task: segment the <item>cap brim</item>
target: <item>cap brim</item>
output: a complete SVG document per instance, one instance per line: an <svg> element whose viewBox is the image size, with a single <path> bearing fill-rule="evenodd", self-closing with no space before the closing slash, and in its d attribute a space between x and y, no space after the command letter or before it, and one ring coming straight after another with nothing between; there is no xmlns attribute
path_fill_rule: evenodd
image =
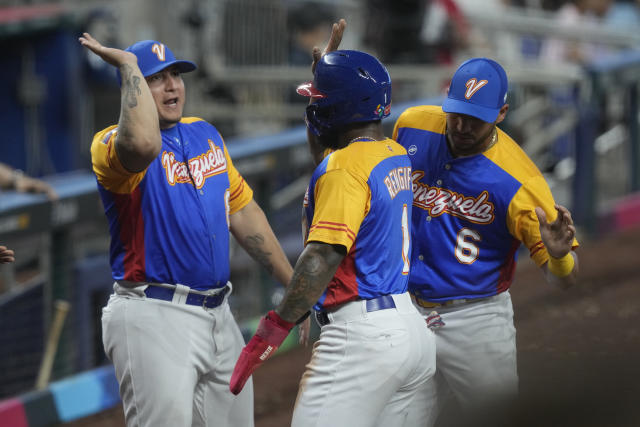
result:
<svg viewBox="0 0 640 427"><path fill-rule="evenodd" d="M176 60L166 63L162 63L155 67L147 71L144 75L145 78L159 72L171 66L176 65L178 66L178 70L182 73L185 73L193 71L198 67L193 62L184 60Z"/></svg>
<svg viewBox="0 0 640 427"><path fill-rule="evenodd" d="M302 84L297 87L296 92L303 96L315 98L324 98L327 96L321 92L313 86L313 82L309 81Z"/></svg>
<svg viewBox="0 0 640 427"><path fill-rule="evenodd" d="M498 116L500 109L495 109L478 105L465 101L450 98L446 98L442 105L442 110L447 113L453 113L469 115L489 123L494 123Z"/></svg>

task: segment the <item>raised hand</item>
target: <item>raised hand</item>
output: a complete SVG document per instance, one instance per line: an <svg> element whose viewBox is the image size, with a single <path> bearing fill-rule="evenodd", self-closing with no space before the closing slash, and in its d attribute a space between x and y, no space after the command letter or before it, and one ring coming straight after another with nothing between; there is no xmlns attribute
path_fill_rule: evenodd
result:
<svg viewBox="0 0 640 427"><path fill-rule="evenodd" d="M340 19L338 23L333 23L331 35L329 41L322 52L319 47L314 47L312 51L312 56L313 60L312 65L312 73L315 72L316 65L323 55L329 52L337 50L341 42L346 25L346 21L344 19Z"/></svg>
<svg viewBox="0 0 640 427"><path fill-rule="evenodd" d="M0 246L0 264L10 263L15 261L14 251L4 246Z"/></svg>
<svg viewBox="0 0 640 427"><path fill-rule="evenodd" d="M133 63L137 64L137 57L132 53L119 49L102 46L97 40L92 37L89 33L85 32L79 39L80 44L90 50L111 65L118 67L125 63Z"/></svg>
<svg viewBox="0 0 640 427"><path fill-rule="evenodd" d="M561 258L567 254L571 250L576 232L571 215L568 209L560 205L555 204L555 208L558 213L556 220L550 223L547 220L546 214L542 208L536 206L535 210L540 226L540 231L542 240L550 256L557 258Z"/></svg>
<svg viewBox="0 0 640 427"><path fill-rule="evenodd" d="M58 196L55 190L51 186L51 185L44 181L24 175L22 175L15 180L15 190L19 192L30 193L42 193L47 195L50 200L57 200Z"/></svg>

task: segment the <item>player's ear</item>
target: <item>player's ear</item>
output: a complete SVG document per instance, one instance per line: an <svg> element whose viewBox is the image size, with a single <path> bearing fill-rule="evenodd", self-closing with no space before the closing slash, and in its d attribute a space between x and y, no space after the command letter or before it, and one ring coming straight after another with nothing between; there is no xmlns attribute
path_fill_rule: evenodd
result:
<svg viewBox="0 0 640 427"><path fill-rule="evenodd" d="M500 123L505 119L507 112L509 108L509 104L504 104L501 108L499 112L498 116L495 122L495 124L499 124Z"/></svg>

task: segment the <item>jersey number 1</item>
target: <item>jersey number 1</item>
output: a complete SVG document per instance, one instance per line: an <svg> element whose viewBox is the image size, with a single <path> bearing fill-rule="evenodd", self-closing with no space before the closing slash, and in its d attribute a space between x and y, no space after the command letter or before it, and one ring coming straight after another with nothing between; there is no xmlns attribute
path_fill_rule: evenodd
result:
<svg viewBox="0 0 640 427"><path fill-rule="evenodd" d="M404 275L408 275L410 267L409 257L410 241L410 237L408 217L408 210L406 204L404 204L403 207L401 225L402 223L402 233L403 237L402 248L403 268L402 273Z"/></svg>

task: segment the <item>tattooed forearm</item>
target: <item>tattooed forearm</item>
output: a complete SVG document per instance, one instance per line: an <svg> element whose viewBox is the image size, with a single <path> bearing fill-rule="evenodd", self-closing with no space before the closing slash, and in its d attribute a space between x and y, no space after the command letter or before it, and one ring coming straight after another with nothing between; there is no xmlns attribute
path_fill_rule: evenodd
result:
<svg viewBox="0 0 640 427"><path fill-rule="evenodd" d="M315 303L322 294L345 256L337 251L331 245L320 243L310 243L304 251L296 264L291 282L287 288L283 300L277 309L280 316L287 321L295 321L303 316Z"/></svg>
<svg viewBox="0 0 640 427"><path fill-rule="evenodd" d="M140 77L133 74L133 68L128 64L123 64L121 69L122 83L122 101L121 112L119 122L119 136L125 140L132 136L131 133L132 129L130 110L138 105L137 95L141 95L140 82Z"/></svg>
<svg viewBox="0 0 640 427"><path fill-rule="evenodd" d="M133 76L127 88L128 94L128 101L129 99L128 108L135 108L138 104L136 95L141 95L140 82L141 80L139 76Z"/></svg>
<svg viewBox="0 0 640 427"><path fill-rule="evenodd" d="M274 267L271 261L271 257L272 253L265 250L265 239L263 235L259 233L253 235L245 236L242 242L243 247L251 257L263 266L269 274L273 274Z"/></svg>
<svg viewBox="0 0 640 427"><path fill-rule="evenodd" d="M139 76L135 75L132 76L133 72L132 67L128 64L124 64L121 71L122 77L122 83L124 90L123 96L124 100L123 104L129 108L133 108L138 105L137 96L141 95L140 82L141 80Z"/></svg>

